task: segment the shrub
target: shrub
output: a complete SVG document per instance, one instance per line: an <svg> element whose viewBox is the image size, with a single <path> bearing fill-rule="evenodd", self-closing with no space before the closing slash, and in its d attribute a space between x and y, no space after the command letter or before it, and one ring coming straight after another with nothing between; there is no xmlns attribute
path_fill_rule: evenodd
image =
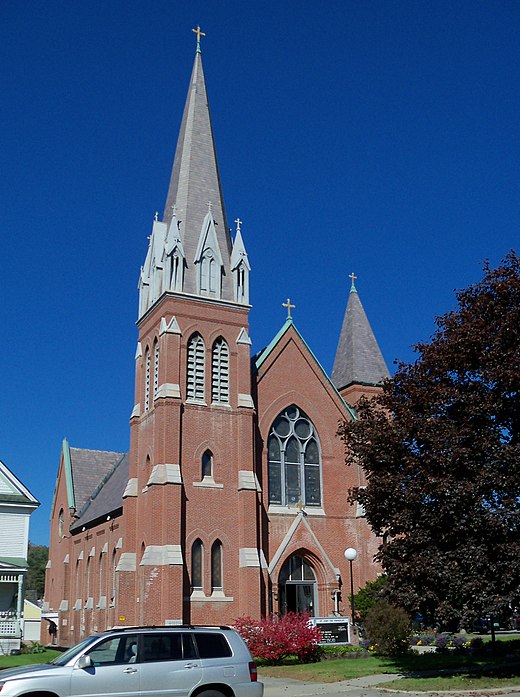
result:
<svg viewBox="0 0 520 697"><path fill-rule="evenodd" d="M392 606L387 600L378 600L367 614L365 625L370 645L376 647L375 650L382 655L396 655L408 652L411 630L410 618L403 609Z"/></svg>
<svg viewBox="0 0 520 697"><path fill-rule="evenodd" d="M318 644L321 638L321 631L309 623L309 615L294 613L289 613L280 617L276 615L257 621L249 617L238 618L234 624L236 630L240 633L254 657L263 660L269 665L276 665L289 656L296 656L300 662L306 663L318 660L322 649Z"/></svg>

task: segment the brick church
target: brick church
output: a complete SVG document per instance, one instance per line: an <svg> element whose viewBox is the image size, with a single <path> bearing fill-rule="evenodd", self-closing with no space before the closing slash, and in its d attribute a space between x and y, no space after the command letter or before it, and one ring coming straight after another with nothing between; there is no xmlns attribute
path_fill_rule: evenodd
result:
<svg viewBox="0 0 520 697"><path fill-rule="evenodd" d="M130 419L130 451L126 453L80 449L63 442L52 511L44 615L57 626L57 643L70 644L93 632L115 625L231 623L240 616L262 617L272 612L304 611L320 617L348 613L349 568L343 551L350 546L359 552L353 567L355 589L376 577L378 569L373 560L378 544L359 508L347 502L347 489L363 483L361 470L345 465L344 446L336 435L339 420L355 419L355 404L361 395L374 395L388 371L354 285L350 291L332 374L328 376L293 323L290 300L286 303L288 318L269 344L252 357L248 326L250 265L239 222L232 236L227 223L203 71L200 32L162 220L156 214L139 283L138 337L135 358L135 400Z"/></svg>

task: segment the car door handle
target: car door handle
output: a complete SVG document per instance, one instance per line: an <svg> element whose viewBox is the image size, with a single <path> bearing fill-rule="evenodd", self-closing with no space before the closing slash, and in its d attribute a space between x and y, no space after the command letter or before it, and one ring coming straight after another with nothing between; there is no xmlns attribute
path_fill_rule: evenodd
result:
<svg viewBox="0 0 520 697"><path fill-rule="evenodd" d="M129 674L129 673L133 673L137 672L137 668L129 667L122 672Z"/></svg>
<svg viewBox="0 0 520 697"><path fill-rule="evenodd" d="M189 669L198 668L199 666L198 664L194 663L189 663L185 664L184 668Z"/></svg>

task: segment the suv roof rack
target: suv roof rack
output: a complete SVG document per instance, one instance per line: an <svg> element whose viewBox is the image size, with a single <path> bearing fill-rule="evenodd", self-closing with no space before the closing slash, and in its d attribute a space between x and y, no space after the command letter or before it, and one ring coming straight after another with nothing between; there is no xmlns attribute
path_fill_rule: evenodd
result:
<svg viewBox="0 0 520 697"><path fill-rule="evenodd" d="M166 629L170 630L177 629L215 629L222 630L231 629L230 625L210 625L176 624L174 625L154 625L144 626L140 625L124 626L114 626L106 630L108 632L134 631L137 630L155 630L160 629L162 630Z"/></svg>

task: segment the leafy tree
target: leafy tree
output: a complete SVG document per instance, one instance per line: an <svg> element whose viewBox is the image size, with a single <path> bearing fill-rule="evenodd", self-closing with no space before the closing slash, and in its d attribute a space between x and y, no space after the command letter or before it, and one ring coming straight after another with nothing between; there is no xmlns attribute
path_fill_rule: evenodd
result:
<svg viewBox="0 0 520 697"><path fill-rule="evenodd" d="M346 445L347 461L360 464L366 476L368 487L352 490L350 498L364 504L367 519L376 533L384 537L377 556L388 575L390 599L410 612L420 611L427 620L444 624L496 612L512 601L520 586L520 258L512 251L495 270L485 263L483 280L456 293L457 308L436 320L437 329L430 341L414 346L418 357L413 364L400 364L394 378L386 382L380 395L371 401L361 401L358 406L359 421L342 425L339 431Z"/></svg>
<svg viewBox="0 0 520 697"><path fill-rule="evenodd" d="M36 592L37 598L43 598L45 581L45 570L49 554L49 550L47 546L41 545L35 545L29 542L28 553L28 569L26 583L26 591L32 590Z"/></svg>
<svg viewBox="0 0 520 697"><path fill-rule="evenodd" d="M408 651L411 634L411 626L410 619L404 609L392 606L386 599L379 599L370 609L366 618L365 625L369 641L374 647L377 653L384 655L399 655Z"/></svg>
<svg viewBox="0 0 520 697"><path fill-rule="evenodd" d="M366 619L367 614L378 601L384 598L385 592L387 585L387 579L386 575L381 575L376 580L367 582L354 596L356 613L358 613L362 622Z"/></svg>

